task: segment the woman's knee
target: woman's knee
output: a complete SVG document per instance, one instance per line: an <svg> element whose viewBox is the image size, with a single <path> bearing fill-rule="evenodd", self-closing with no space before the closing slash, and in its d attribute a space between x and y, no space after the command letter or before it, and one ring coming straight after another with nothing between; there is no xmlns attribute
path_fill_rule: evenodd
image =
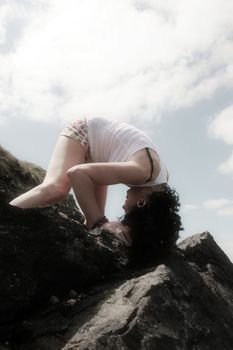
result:
<svg viewBox="0 0 233 350"><path fill-rule="evenodd" d="M82 169L82 164L78 164L78 165L73 166L67 170L66 174L70 179L72 182L72 178L76 176L80 169L81 167Z"/></svg>

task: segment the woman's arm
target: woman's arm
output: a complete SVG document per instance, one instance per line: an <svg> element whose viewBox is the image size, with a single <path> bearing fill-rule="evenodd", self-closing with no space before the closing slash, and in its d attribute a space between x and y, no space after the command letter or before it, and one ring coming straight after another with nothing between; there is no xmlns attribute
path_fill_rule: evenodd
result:
<svg viewBox="0 0 233 350"><path fill-rule="evenodd" d="M147 175L135 162L131 161L127 162L94 163L80 164L69 169L67 173L70 179L76 198L86 218L86 226L89 228L99 219L104 215L101 208L99 208L95 194L95 185L104 185L104 186L113 184L122 183L142 184L146 181Z"/></svg>

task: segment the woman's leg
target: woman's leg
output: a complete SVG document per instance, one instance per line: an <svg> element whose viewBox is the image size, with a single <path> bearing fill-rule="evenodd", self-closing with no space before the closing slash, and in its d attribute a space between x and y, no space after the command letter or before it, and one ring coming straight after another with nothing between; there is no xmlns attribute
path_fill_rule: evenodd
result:
<svg viewBox="0 0 233 350"><path fill-rule="evenodd" d="M85 163L85 151L82 145L77 141L65 136L60 135L55 146L43 183L39 185L27 192L12 200L9 204L23 208L44 207L58 202L66 198L71 188L71 183L69 178L66 173L68 169L75 165Z"/></svg>

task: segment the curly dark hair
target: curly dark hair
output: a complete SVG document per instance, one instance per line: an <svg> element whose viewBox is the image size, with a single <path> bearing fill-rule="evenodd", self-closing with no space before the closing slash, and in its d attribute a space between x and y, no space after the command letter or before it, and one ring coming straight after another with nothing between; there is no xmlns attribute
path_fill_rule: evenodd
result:
<svg viewBox="0 0 233 350"><path fill-rule="evenodd" d="M131 228L132 240L133 240L130 260L132 265L141 265L149 263L169 254L173 251L176 246L176 242L179 237L179 231L184 229L182 226L181 218L178 214L180 205L178 193L166 183L163 186L161 192L152 192L148 197L146 205L140 208L136 205L127 212L120 221Z"/></svg>

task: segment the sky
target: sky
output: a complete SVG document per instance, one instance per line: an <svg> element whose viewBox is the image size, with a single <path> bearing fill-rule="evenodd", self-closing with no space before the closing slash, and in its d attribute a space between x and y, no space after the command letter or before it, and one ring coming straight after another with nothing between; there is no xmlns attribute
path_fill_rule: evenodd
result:
<svg viewBox="0 0 233 350"><path fill-rule="evenodd" d="M180 231L181 240L191 235L207 231L211 233L217 243L233 262L233 50L233 4L232 0L93 0L39 0L35 2L28 0L1 0L0 5L0 144L20 159L37 164L46 169L57 137L66 124L81 116L100 116L127 122L147 132L157 146L170 174L169 185L178 191L181 205L180 210L184 231ZM109 219L114 220L124 214L122 207L128 187L120 185L109 186L106 210Z"/></svg>

